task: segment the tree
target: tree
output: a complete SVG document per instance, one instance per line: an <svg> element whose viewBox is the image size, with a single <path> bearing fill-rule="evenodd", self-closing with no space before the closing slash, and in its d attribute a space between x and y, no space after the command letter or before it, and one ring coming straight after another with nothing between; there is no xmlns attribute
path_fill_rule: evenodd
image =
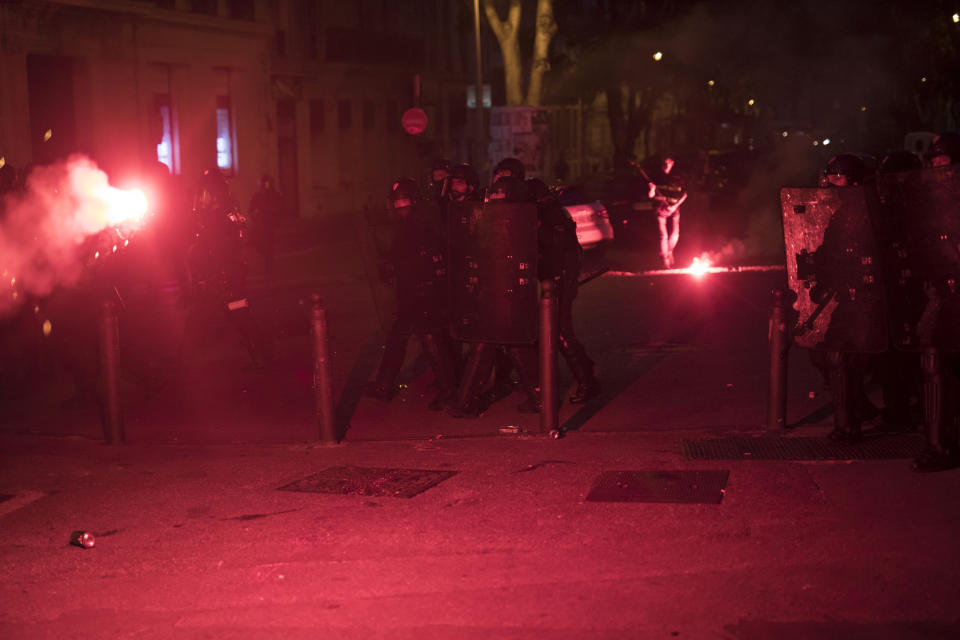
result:
<svg viewBox="0 0 960 640"><path fill-rule="evenodd" d="M523 64L519 36L522 14L522 0L509 0L506 19L501 19L493 0L483 0L484 10L488 22L499 43L504 65L506 96L507 105L512 106L526 105L537 106L542 102L544 77L549 68L549 51L550 43L557 30L557 25L554 19L552 0L537 0L535 33L529 81L525 99L522 80Z"/></svg>

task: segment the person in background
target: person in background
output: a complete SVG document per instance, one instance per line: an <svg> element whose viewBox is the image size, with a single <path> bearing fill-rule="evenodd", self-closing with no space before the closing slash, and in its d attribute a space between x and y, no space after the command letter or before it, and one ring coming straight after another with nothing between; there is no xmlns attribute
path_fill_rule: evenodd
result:
<svg viewBox="0 0 960 640"><path fill-rule="evenodd" d="M658 217L658 226L660 242L660 254L665 268L671 268L675 265L674 251L679 240L680 218L679 209L688 196L684 180L672 172L675 164L674 159L668 155L663 158L659 174L654 176L648 184L648 197L654 201L654 208Z"/></svg>

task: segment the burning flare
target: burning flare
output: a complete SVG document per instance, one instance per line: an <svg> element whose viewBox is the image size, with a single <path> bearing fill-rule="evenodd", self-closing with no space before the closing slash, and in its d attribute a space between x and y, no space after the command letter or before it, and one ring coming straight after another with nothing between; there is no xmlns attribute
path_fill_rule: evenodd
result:
<svg viewBox="0 0 960 640"><path fill-rule="evenodd" d="M119 238L126 239L144 223L148 209L147 197L139 189L123 190L110 185L106 174L85 156L73 155L65 162L35 168L30 174L24 193L7 195L0 209L4 214L0 222L0 268L9 279L11 291L0 295L0 314L14 306L20 296L20 289L34 296L48 295L56 286L70 286L79 280L89 256L80 255L79 249L87 239L106 231Z"/></svg>
<svg viewBox="0 0 960 640"><path fill-rule="evenodd" d="M688 270L690 274L696 277L701 277L711 271L712 261L705 252L699 257L694 257L694 258Z"/></svg>

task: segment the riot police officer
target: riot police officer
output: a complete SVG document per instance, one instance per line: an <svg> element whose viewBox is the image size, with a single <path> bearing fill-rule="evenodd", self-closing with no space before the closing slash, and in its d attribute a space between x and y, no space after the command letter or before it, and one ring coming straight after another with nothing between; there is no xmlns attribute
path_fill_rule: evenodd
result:
<svg viewBox="0 0 960 640"><path fill-rule="evenodd" d="M276 232L284 213L283 197L276 188L272 177L266 174L261 177L258 190L252 195L248 212L251 222L251 239L253 245L264 260L265 273L269 276L273 275L274 261L274 249Z"/></svg>
<svg viewBox="0 0 960 640"><path fill-rule="evenodd" d="M447 189L447 199L454 202L473 201L483 200L483 198L480 188L478 175L475 169L469 164L460 164L453 168L450 174L449 181L449 185Z"/></svg>
<svg viewBox="0 0 960 640"><path fill-rule="evenodd" d="M247 265L243 255L246 221L230 191L225 178L217 167L204 170L195 195L193 209L195 238L187 253L187 269L191 292L192 307L188 315L181 351L181 361L186 351L199 343L202 334L219 317L225 316L228 323L235 327L249 356L251 367L262 368L268 364L269 358L265 337L257 328L251 314L247 288Z"/></svg>
<svg viewBox="0 0 960 640"><path fill-rule="evenodd" d="M438 158L432 163L428 183L426 195L426 199L439 203L444 198L448 180L451 170L451 164L447 158Z"/></svg>
<svg viewBox="0 0 960 640"><path fill-rule="evenodd" d="M957 352L945 353L943 343L952 341L934 330L928 347L924 349L921 358L924 381L924 423L925 449L913 462L913 468L920 472L926 472L946 470L960 465L960 436L957 422L960 417L960 356ZM925 294L929 301L923 315L931 317L927 321L933 326L938 325L955 335L956 325L944 327L944 319L955 318L957 311L957 294L947 278L947 287L943 286L943 274L933 267L923 283ZM926 158L929 168L940 171L960 163L960 133L944 132L935 137L927 150ZM943 238L952 245L955 241L946 234ZM951 265L955 278L956 261ZM938 223L943 226L948 226L943 222Z"/></svg>
<svg viewBox="0 0 960 640"><path fill-rule="evenodd" d="M456 375L451 344L447 331L447 282L445 250L438 211L425 205L419 188L413 180L401 179L393 185L388 200L394 233L391 244L386 250L390 272L383 275L395 283L397 304L395 317L388 335L384 353L375 380L364 389L365 395L388 402L396 391L396 383L406 355L406 348L411 336L416 334L432 367L439 393L429 406L430 410L439 410L451 402L456 388Z"/></svg>
<svg viewBox="0 0 960 640"><path fill-rule="evenodd" d="M863 419L876 414L876 409L867 397L864 388L864 377L868 362L866 354L829 350L810 352L811 361L823 374L830 390L834 406L834 429L827 435L831 440L850 444L859 442L862 436L861 430ZM820 186L827 188L860 187L867 176L867 169L861 158L853 154L845 153L832 157L821 175ZM842 229L832 224L825 232L822 246L817 252L827 256L840 255L842 251L836 247L842 240ZM835 282L821 281L811 291L811 298L821 299L825 302L834 296Z"/></svg>
<svg viewBox="0 0 960 640"><path fill-rule="evenodd" d="M488 401L485 390L496 368L497 374L494 386L496 396L505 395L505 388L513 386L506 383L512 367L517 370L520 387L526 397L518 409L523 412L535 412L539 410L540 403L537 385L537 353L532 343L520 345L478 341L472 344L463 376L457 391L455 404L448 407L448 412L455 417L477 417L483 410ZM520 177L504 176L496 180L487 195L487 201L511 203L534 203L534 199L527 186ZM536 317L534 312L529 319L536 324ZM500 265L489 265L494 268Z"/></svg>
<svg viewBox="0 0 960 640"><path fill-rule="evenodd" d="M509 177L515 178L521 180L525 180L525 168L523 162L517 158L513 157L507 157L500 160L495 167L491 179L491 184L495 184L500 178Z"/></svg>
<svg viewBox="0 0 960 640"><path fill-rule="evenodd" d="M557 283L558 301L558 349L570 368L577 385L568 398L571 404L583 404L600 393L600 384L595 374L593 362L574 332L572 313L573 303L577 293L581 266L582 252L576 233L576 225L568 212L559 204L546 185L540 179L532 178L526 181L538 205L539 231L538 235L539 255L538 276L540 280L552 279Z"/></svg>

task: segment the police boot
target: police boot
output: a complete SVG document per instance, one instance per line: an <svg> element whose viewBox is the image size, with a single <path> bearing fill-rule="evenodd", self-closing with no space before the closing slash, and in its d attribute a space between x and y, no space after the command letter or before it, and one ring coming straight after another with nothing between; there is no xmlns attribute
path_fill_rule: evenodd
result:
<svg viewBox="0 0 960 640"><path fill-rule="evenodd" d="M435 383L439 390L438 395L428 404L428 409L432 411L439 411L449 404L454 401L456 391L455 364L450 342L444 334L431 334L422 334L421 339L424 352L430 362L431 367L434 373Z"/></svg>
<svg viewBox="0 0 960 640"><path fill-rule="evenodd" d="M836 442L851 444L858 442L861 438L861 427L859 413L857 404L859 396L855 387L859 379L854 373L845 354L838 352L827 352L828 379L834 406L834 430L828 434L828 438Z"/></svg>
<svg viewBox="0 0 960 640"><path fill-rule="evenodd" d="M948 426L948 421L955 419L951 412L946 411L944 389L946 381L942 371L942 353L937 349L926 349L921 356L921 364L923 376L923 425L926 442L924 450L913 462L913 469L919 472L932 472L946 470L958 466L956 436Z"/></svg>
<svg viewBox="0 0 960 640"><path fill-rule="evenodd" d="M396 381L399 375L406 356L406 349L410 335L393 327L388 335L383 355L374 382L366 384L362 392L364 396L387 402L391 400L396 391Z"/></svg>
<svg viewBox="0 0 960 640"><path fill-rule="evenodd" d="M568 399L571 404L582 404L599 395L601 390L599 380L595 377L594 363L587 355L582 345L574 339L569 339L561 333L558 342L559 351L569 366L577 385L574 391L570 394Z"/></svg>
<svg viewBox="0 0 960 640"><path fill-rule="evenodd" d="M538 413L542 407L538 382L538 372L537 351L535 347L522 346L520 347L514 346L509 348L510 358L518 373L519 385L525 396L525 400L517 406L517 410L522 413Z"/></svg>
<svg viewBox="0 0 960 640"><path fill-rule="evenodd" d="M475 418L479 416L482 410L482 392L491 375L494 362L494 352L497 346L492 344L476 343L472 347L469 357L453 403L447 407L447 413L456 418Z"/></svg>

